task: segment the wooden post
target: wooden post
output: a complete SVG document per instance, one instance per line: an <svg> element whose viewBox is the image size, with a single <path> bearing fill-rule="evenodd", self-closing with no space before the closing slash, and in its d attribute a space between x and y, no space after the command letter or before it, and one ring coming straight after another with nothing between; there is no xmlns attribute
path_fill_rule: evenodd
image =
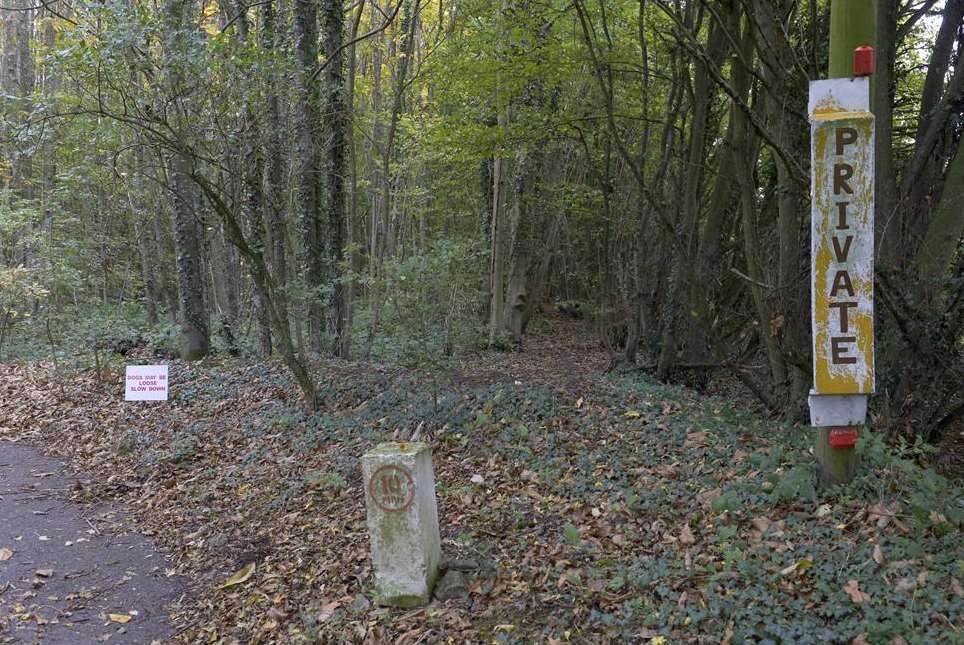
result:
<svg viewBox="0 0 964 645"><path fill-rule="evenodd" d="M854 434L865 422L867 398L874 388L873 339L873 117L859 117L859 112L869 113L870 85L866 82L859 88L811 87L811 104L817 103L835 91L856 91L854 102L836 106L854 112L851 119L843 115L816 117L815 112L836 109L825 105L812 105L814 172L812 244L813 257L814 387L810 400L811 422L814 426L815 455L819 465L821 486L850 482L857 471L858 461L853 447L836 445L836 438ZM831 0L829 79L852 79L854 50L862 46L874 46L876 42L876 16L874 0ZM858 178L871 178L862 196L859 188L847 206L839 206L842 197L833 198L834 188L851 189L851 185L830 186L821 192L817 156L837 153L837 164L827 158L823 170L829 170L831 183L848 181L834 169L849 161L855 168ZM850 221L839 220L830 230L826 222L832 215L828 209L850 209ZM869 144L869 158L855 160L845 153L854 151L854 144L861 149L858 156L865 155ZM856 141L848 144L851 132L861 132ZM849 257L846 246L852 232L853 239ZM853 279L855 272L863 277L854 285ZM840 293L856 296L848 299L839 298ZM828 271L833 271L828 290ZM842 210L840 217L847 218L847 213ZM856 230L842 229L844 224Z"/></svg>

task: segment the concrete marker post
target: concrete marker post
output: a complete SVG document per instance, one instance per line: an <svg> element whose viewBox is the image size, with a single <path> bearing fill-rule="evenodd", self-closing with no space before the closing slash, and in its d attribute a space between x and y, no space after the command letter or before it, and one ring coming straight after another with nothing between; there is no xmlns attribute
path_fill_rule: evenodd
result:
<svg viewBox="0 0 964 645"><path fill-rule="evenodd" d="M371 554L375 575L378 604L399 607L413 607L429 603L437 576L441 557L440 536L431 449L427 444L419 442L399 443L381 443L362 457L362 466Z"/></svg>

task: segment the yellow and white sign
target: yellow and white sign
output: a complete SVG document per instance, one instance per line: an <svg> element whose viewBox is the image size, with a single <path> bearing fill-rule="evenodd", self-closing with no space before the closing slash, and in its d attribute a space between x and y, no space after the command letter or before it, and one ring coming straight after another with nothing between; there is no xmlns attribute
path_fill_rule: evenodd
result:
<svg viewBox="0 0 964 645"><path fill-rule="evenodd" d="M811 83L810 100L812 170L812 205L811 228L813 361L814 392L818 394L868 394L874 391L873 268L874 236L874 116L869 111L869 81L865 78L824 80Z"/></svg>

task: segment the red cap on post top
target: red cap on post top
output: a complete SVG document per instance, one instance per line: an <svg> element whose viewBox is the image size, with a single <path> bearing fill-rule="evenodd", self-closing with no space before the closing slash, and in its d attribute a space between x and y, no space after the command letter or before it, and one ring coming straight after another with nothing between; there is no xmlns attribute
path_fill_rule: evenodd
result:
<svg viewBox="0 0 964 645"><path fill-rule="evenodd" d="M854 49L853 62L853 75L856 77L864 77L873 75L875 67L875 52L873 47L867 46L861 46Z"/></svg>

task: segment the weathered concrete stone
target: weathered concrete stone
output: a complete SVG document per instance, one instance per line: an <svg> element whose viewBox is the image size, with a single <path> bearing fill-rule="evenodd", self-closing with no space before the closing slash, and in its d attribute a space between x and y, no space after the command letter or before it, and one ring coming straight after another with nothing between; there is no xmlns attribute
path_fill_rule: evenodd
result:
<svg viewBox="0 0 964 645"><path fill-rule="evenodd" d="M376 580L377 602L382 605L404 607L417 606L429 602L438 571L441 554L436 495L430 448L426 443L381 443L362 457L362 465L372 557Z"/></svg>

